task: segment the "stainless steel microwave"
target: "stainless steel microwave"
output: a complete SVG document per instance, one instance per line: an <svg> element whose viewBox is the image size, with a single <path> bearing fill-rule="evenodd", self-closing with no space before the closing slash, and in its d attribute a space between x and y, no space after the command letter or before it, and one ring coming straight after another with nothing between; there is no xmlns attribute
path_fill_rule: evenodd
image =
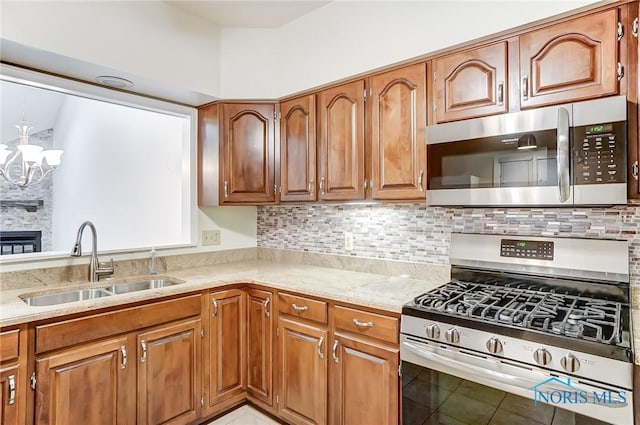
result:
<svg viewBox="0 0 640 425"><path fill-rule="evenodd" d="M624 95L600 99L430 126L426 127L427 161L427 204L447 206L558 206L627 204L627 103Z"/></svg>

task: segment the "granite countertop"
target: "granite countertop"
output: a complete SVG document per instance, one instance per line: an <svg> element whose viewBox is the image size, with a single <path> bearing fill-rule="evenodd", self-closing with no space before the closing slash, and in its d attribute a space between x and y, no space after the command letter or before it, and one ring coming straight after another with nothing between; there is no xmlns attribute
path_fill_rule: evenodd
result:
<svg viewBox="0 0 640 425"><path fill-rule="evenodd" d="M23 295L35 295L72 289L91 287L101 287L142 279L134 277L123 279L104 280L97 283L83 283L43 290L42 286L27 288L0 291L0 327L8 326L103 308L159 298L172 295L215 288L234 283L255 283L265 285L275 289L293 291L300 293L387 311L399 313L403 305L417 295L430 290L446 282L441 274L436 273L423 279L351 271L317 266L256 260L251 261L241 261L173 271L158 277L169 277L183 280L183 283L158 289L152 289L105 297L50 306L27 306L19 297Z"/></svg>

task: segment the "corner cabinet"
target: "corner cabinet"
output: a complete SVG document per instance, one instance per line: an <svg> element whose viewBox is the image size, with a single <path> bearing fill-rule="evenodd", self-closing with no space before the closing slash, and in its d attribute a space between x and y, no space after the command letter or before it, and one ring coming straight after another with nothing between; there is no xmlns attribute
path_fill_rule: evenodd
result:
<svg viewBox="0 0 640 425"><path fill-rule="evenodd" d="M437 58L433 60L433 109L436 123L439 123L508 112L508 43L504 41L498 43Z"/></svg>
<svg viewBox="0 0 640 425"><path fill-rule="evenodd" d="M612 9L549 26L519 36L521 97L521 109L546 105L618 94L618 60L619 55L618 36L618 9Z"/></svg>
<svg viewBox="0 0 640 425"><path fill-rule="evenodd" d="M424 133L426 122L426 64L421 63L374 76L369 79L370 98L366 101L369 105L370 117L367 130L371 141L371 172L369 181L372 199L423 199L425 195L424 188L426 184L426 159Z"/></svg>
<svg viewBox="0 0 640 425"><path fill-rule="evenodd" d="M323 90L317 94L318 116L319 169L318 174L319 180L318 184L319 200L361 200L365 198L365 149L364 126L365 122L364 103L364 79Z"/></svg>
<svg viewBox="0 0 640 425"><path fill-rule="evenodd" d="M220 153L220 204L266 204L275 202L277 189L275 177L276 161L276 148L275 144L276 130L275 122L276 110L276 105L272 103L261 104L222 103Z"/></svg>
<svg viewBox="0 0 640 425"><path fill-rule="evenodd" d="M272 362L273 340L273 318L271 311L273 304L273 295L270 291L255 289L247 289L247 296L247 391L249 398L262 403L269 407L273 406Z"/></svg>
<svg viewBox="0 0 640 425"><path fill-rule="evenodd" d="M291 201L315 201L317 197L316 187L317 183L316 172L316 118L315 95L313 94L282 102L280 108L280 201L284 202Z"/></svg>

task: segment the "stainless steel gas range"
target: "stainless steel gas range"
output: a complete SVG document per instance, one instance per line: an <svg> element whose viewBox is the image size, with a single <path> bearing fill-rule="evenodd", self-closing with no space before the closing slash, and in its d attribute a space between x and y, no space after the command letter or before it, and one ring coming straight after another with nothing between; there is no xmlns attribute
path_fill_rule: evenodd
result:
<svg viewBox="0 0 640 425"><path fill-rule="evenodd" d="M628 245L627 241L464 234L453 234L450 248L451 282L418 297L403 307L401 326L401 357L403 369L421 367L427 371L413 373L418 377L429 376L423 380L433 382L433 372L485 385L504 392L503 401L514 395L530 399L518 405L535 413L550 411L544 417L555 424L573 411L572 423L579 423L579 418L594 419L616 424L633 424L632 370L633 358L629 304L629 278ZM469 420L456 417L461 408L448 405L456 393L453 387L443 390L437 384L414 393L440 391L444 394L427 395L428 401L421 405L421 399L415 397L407 402L424 407L432 425L452 419ZM497 403L493 412L488 408L484 419L495 420L502 410L508 414L525 414Z"/></svg>

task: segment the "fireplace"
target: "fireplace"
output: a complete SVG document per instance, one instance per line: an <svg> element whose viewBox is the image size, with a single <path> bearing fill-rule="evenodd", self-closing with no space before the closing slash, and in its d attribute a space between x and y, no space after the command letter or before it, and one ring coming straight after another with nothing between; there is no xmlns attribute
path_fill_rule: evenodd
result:
<svg viewBox="0 0 640 425"><path fill-rule="evenodd" d="M16 254L37 252L41 252L42 248L42 231L1 231L0 234L1 255Z"/></svg>

